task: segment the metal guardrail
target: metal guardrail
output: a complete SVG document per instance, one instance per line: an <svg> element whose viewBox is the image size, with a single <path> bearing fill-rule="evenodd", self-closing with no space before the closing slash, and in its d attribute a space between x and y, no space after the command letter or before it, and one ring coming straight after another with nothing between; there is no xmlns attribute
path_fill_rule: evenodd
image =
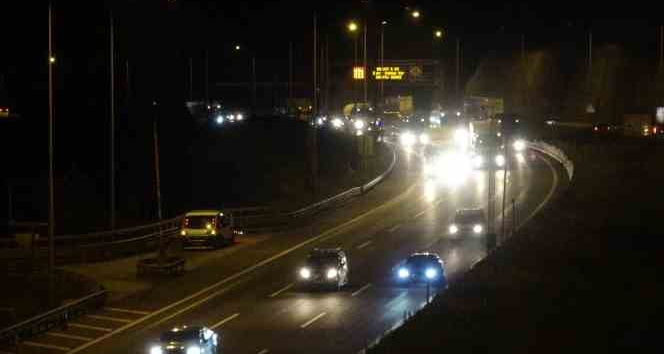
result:
<svg viewBox="0 0 664 354"><path fill-rule="evenodd" d="M102 290L87 296L41 314L19 323L11 326L0 331L0 344L5 345L15 345L18 341L32 337L50 330L56 327L65 325L70 320L103 306L107 295L107 290Z"/></svg>
<svg viewBox="0 0 664 354"><path fill-rule="evenodd" d="M569 159L563 151L556 147L552 145L542 141L536 141L528 144L529 148L538 151L547 155L559 162L566 170L569 181L572 181L574 174L574 166L573 162Z"/></svg>

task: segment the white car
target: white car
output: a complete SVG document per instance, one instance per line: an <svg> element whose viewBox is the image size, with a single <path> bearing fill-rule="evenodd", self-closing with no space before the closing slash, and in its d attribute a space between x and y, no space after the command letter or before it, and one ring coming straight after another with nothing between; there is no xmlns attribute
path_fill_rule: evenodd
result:
<svg viewBox="0 0 664 354"><path fill-rule="evenodd" d="M456 212L452 222L448 227L448 233L451 235L470 235L468 234L483 235L486 231L486 218L482 209L458 209Z"/></svg>

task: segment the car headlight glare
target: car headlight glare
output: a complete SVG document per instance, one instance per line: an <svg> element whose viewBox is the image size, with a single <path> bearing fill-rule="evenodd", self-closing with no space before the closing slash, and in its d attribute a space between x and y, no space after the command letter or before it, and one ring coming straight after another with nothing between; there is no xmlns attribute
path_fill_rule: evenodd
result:
<svg viewBox="0 0 664 354"><path fill-rule="evenodd" d="M182 236L186 236L187 234L186 230L181 230L180 235Z"/></svg>
<svg viewBox="0 0 664 354"><path fill-rule="evenodd" d="M337 118L336 118L332 120L332 124L334 128L341 128L343 125L343 121L341 119Z"/></svg>
<svg viewBox="0 0 664 354"><path fill-rule="evenodd" d="M513 143L513 147L515 151L522 151L525 149L526 145L524 141L522 140L517 140Z"/></svg>
<svg viewBox="0 0 664 354"><path fill-rule="evenodd" d="M201 348L198 346L195 345L187 347L186 354L201 354Z"/></svg>
<svg viewBox="0 0 664 354"><path fill-rule="evenodd" d="M403 267L398 270L398 277L402 279L408 278L410 275L410 273L408 269Z"/></svg>
<svg viewBox="0 0 664 354"><path fill-rule="evenodd" d="M308 268L304 267L300 269L299 274L301 278L305 279L309 279L311 275L311 271Z"/></svg>
<svg viewBox="0 0 664 354"><path fill-rule="evenodd" d="M327 275L326 273L328 279L332 279L336 277L337 277L338 273L337 269L332 268L327 271Z"/></svg>
<svg viewBox="0 0 664 354"><path fill-rule="evenodd" d="M410 146L414 144L415 142L415 135L409 132L405 132L400 136L400 140L403 146Z"/></svg>
<svg viewBox="0 0 664 354"><path fill-rule="evenodd" d="M435 278L437 275L437 271L433 268L427 268L425 271L425 277L430 280Z"/></svg>
<svg viewBox="0 0 664 354"><path fill-rule="evenodd" d="M426 134L420 134L419 138L419 142L422 144L428 144L430 141L430 139L428 135Z"/></svg>
<svg viewBox="0 0 664 354"><path fill-rule="evenodd" d="M222 124L224 120L223 116L217 116L216 119L216 123L218 124Z"/></svg>
<svg viewBox="0 0 664 354"><path fill-rule="evenodd" d="M150 348L150 354L162 354L163 352L161 346L159 346L155 345Z"/></svg>
<svg viewBox="0 0 664 354"><path fill-rule="evenodd" d="M458 232L458 227L455 225L453 224L449 226L449 230L450 234L454 234Z"/></svg>
<svg viewBox="0 0 664 354"><path fill-rule="evenodd" d="M241 114L237 114L236 117L238 120L241 120L245 117Z"/></svg>
<svg viewBox="0 0 664 354"><path fill-rule="evenodd" d="M364 128L364 121L360 120L356 120L354 123L354 125L355 129L360 130Z"/></svg>
<svg viewBox="0 0 664 354"><path fill-rule="evenodd" d="M500 168L501 167L505 165L505 159L504 155L500 154L498 154L499 155L496 155L495 160L496 166L497 164Z"/></svg>
<svg viewBox="0 0 664 354"><path fill-rule="evenodd" d="M473 230L474 232L479 234L480 233L483 231L483 226L479 224L475 224L477 225L474 225Z"/></svg>

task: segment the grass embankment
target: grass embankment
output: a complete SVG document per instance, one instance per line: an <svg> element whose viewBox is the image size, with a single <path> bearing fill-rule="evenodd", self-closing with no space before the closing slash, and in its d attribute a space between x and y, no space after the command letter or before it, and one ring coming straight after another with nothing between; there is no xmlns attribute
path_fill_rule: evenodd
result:
<svg viewBox="0 0 664 354"><path fill-rule="evenodd" d="M664 265L664 255L661 220L664 209L664 163L664 145L662 141L617 139L609 141L588 141L584 143L558 143L575 162L575 178L573 183L516 235L508 241L427 307L372 349L370 353L508 352L561 352L572 349L576 352L605 352L609 350L636 351L661 347L662 325L654 320L662 315L664 288L658 276Z"/></svg>

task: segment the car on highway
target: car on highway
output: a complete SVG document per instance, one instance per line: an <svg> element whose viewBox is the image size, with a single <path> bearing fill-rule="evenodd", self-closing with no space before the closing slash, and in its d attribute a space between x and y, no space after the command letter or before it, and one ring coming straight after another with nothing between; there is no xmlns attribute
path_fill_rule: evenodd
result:
<svg viewBox="0 0 664 354"><path fill-rule="evenodd" d="M482 209L478 208L473 208L471 209L460 209L456 211L452 221L448 227L448 231L450 235L470 235L468 234L480 235L484 234L486 230L486 218Z"/></svg>
<svg viewBox="0 0 664 354"><path fill-rule="evenodd" d="M179 234L179 237L185 247L190 246L208 246L214 248L218 248L224 245L229 245L235 243L235 235L237 231L234 229L231 215L220 210L195 210L185 214Z"/></svg>
<svg viewBox="0 0 664 354"><path fill-rule="evenodd" d="M162 334L158 342L152 345L149 350L149 354L216 354L220 345L220 341L219 334L209 328L202 326L178 326Z"/></svg>
<svg viewBox="0 0 664 354"><path fill-rule="evenodd" d="M345 252L338 248L331 249L314 249L307 257L303 265L298 270L297 276L301 285L308 286L328 286L340 289L348 283L348 260Z"/></svg>
<svg viewBox="0 0 664 354"><path fill-rule="evenodd" d="M443 260L436 253L428 252L419 252L412 254L399 264L396 268L396 278L398 283L403 284L432 283L445 287L448 283Z"/></svg>
<svg viewBox="0 0 664 354"><path fill-rule="evenodd" d="M9 117L10 112L9 107L4 106L0 106L0 117Z"/></svg>
<svg viewBox="0 0 664 354"><path fill-rule="evenodd" d="M410 116L403 121L402 121L398 128L399 132L399 141L401 145L405 147L422 146L426 146L431 143L430 130L428 123L425 119L419 116Z"/></svg>

